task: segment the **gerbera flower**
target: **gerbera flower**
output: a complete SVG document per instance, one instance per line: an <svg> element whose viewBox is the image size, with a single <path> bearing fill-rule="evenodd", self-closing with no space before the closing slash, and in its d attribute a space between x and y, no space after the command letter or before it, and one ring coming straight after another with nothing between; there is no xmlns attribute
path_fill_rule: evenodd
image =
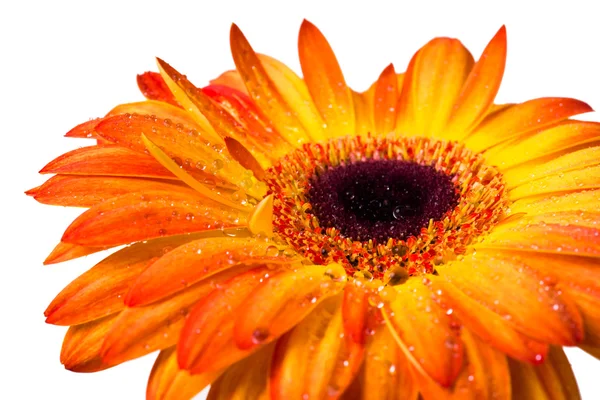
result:
<svg viewBox="0 0 600 400"><path fill-rule="evenodd" d="M67 133L67 137L88 137L97 143L60 156L40 171L56 176L27 193L42 203L88 208L68 228L46 263L53 264L126 244L66 287L45 310L48 324L69 325L60 360L70 371L93 372L160 350L148 384L148 399L185 399L211 384L209 399L318 399L322 398L411 399L475 398L480 399L579 399L577 385L561 346L578 346L596 357L600 356L600 162L600 124L568 119L592 110L585 102L567 98L539 98L519 104L493 104L506 64L506 32L502 27L477 61L457 39L435 38L418 51L401 75L390 64L366 93L349 89L331 48L316 26L304 21L300 31L299 50L303 79L276 59L256 53L236 25L231 28L231 45L236 71L228 71L200 90L168 63L158 59L160 73L146 72L137 81L147 101L117 106L104 117L85 122Z"/></svg>

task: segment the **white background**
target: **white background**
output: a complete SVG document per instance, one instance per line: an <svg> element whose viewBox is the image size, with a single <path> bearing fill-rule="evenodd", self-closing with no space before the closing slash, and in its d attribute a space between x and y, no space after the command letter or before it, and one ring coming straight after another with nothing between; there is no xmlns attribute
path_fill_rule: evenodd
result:
<svg viewBox="0 0 600 400"><path fill-rule="evenodd" d="M364 90L389 62L394 62L397 70L404 70L412 53L434 36L459 37L477 58L485 45L502 24L507 24L509 41L508 64L498 102L517 102L540 96L569 96L587 101L600 109L600 28L594 1L584 2L436 2L426 1L400 2L340 2L303 0L294 2L222 1L201 2L116 2L4 1L0 7L0 113L1 229L2 257L0 263L0 336L3 349L0 364L0 399L142 399L153 355L97 374L74 374L63 369L58 359L64 328L44 325L43 309L66 284L100 259L98 255L64 264L42 267L42 262L78 211L40 205L21 193L45 181L37 172L47 161L83 143L61 137L73 126L90 118L102 115L117 104L141 99L134 80L137 73L155 69L154 57L159 55L200 85L233 65L229 53L228 33L231 21L239 25L257 50L273 55L299 70L296 52L297 32L303 17L312 21L325 33L336 52L350 86ZM596 391L600 363L576 350L569 352L585 400L600 398Z"/></svg>

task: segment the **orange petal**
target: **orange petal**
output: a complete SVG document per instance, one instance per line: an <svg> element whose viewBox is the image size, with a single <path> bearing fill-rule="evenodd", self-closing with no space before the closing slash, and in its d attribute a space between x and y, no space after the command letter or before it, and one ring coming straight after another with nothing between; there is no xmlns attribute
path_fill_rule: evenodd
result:
<svg viewBox="0 0 600 400"><path fill-rule="evenodd" d="M206 115L205 115L201 109L202 106L196 97L199 91L192 83L188 81L186 77L175 70L159 58L156 59L160 74L168 88L182 108L187 111L200 127L202 132L210 137L212 143L221 143L220 137Z"/></svg>
<svg viewBox="0 0 600 400"><path fill-rule="evenodd" d="M438 273L472 299L506 319L513 328L539 341L564 345L572 345L580 342L583 336L583 330L581 317L575 305L569 297L565 295L555 281L543 280L544 276L520 262L502 253L479 252L462 260L438 267ZM502 287L502 291L497 290Z"/></svg>
<svg viewBox="0 0 600 400"><path fill-rule="evenodd" d="M56 175L48 180L38 189L33 197L38 201L45 204L75 207L91 207L107 200L127 193L157 190L164 191L175 190L186 186L176 181L147 179L128 177L94 176L70 175Z"/></svg>
<svg viewBox="0 0 600 400"><path fill-rule="evenodd" d="M490 156L486 152L486 158L490 164L496 165L504 170L520 164L572 148L572 147L600 140L600 123L596 122L579 121L567 120L517 142Z"/></svg>
<svg viewBox="0 0 600 400"><path fill-rule="evenodd" d="M515 197L526 195L531 195L531 191L536 195L549 192L564 190L594 187L597 183L598 177L598 168L592 168L600 164L600 146L586 148L568 153L553 159L545 163L533 166L527 165L511 169L504 173L504 178L508 184L508 188L511 189L511 196ZM557 174L562 183L545 189L543 185L549 182L556 182ZM514 187L528 183L522 188L516 188Z"/></svg>
<svg viewBox="0 0 600 400"><path fill-rule="evenodd" d="M109 316L82 324L70 327L67 332L64 339L61 351L60 360L66 369L76 372L94 372L103 370L115 365L109 362L105 362L100 355L100 350L105 337L113 325L118 314L114 314Z"/></svg>
<svg viewBox="0 0 600 400"><path fill-rule="evenodd" d="M216 237L191 241L164 255L141 274L134 283L125 300L125 304L129 306L138 306L148 304L184 289L189 286L220 272L242 263L283 263L292 261L270 242L253 238Z"/></svg>
<svg viewBox="0 0 600 400"><path fill-rule="evenodd" d="M513 397L521 399L552 400L576 400L581 399L575 378L572 371L569 363L562 349L556 347L552 347L547 361L541 365L533 366L509 360L511 372L511 378Z"/></svg>
<svg viewBox="0 0 600 400"><path fill-rule="evenodd" d="M160 59L157 59L163 77L167 77L172 81L175 88L187 98L190 104L192 114L202 115L210 124L221 139L227 136L233 137L237 140L248 146L250 151L255 154L256 141L248 143L249 138L247 132L237 123L233 117L201 90L196 87L183 75L167 63ZM253 143L253 146L248 145Z"/></svg>
<svg viewBox="0 0 600 400"><path fill-rule="evenodd" d="M447 122L467 77L473 66L474 60L469 51L457 39L437 38L431 41L421 48L411 61L409 65L399 101L397 132L404 134L423 136L442 136Z"/></svg>
<svg viewBox="0 0 600 400"><path fill-rule="evenodd" d="M153 72L145 72L145 73L137 75L137 83L140 90L145 97L151 100L155 100L169 103L175 106L179 106L179 104L176 100L163 79L159 73Z"/></svg>
<svg viewBox="0 0 600 400"><path fill-rule="evenodd" d="M368 299L368 295L366 291L362 286L361 281L354 280L344 287L344 295L342 305L342 312L344 327L344 334L357 344L364 344L367 325Z"/></svg>
<svg viewBox="0 0 600 400"><path fill-rule="evenodd" d="M146 400L188 399L192 398L210 384L218 377L218 373L196 375L192 375L187 371L180 369L177 362L177 354L174 346L161 351L158 356L151 371L146 392Z"/></svg>
<svg viewBox="0 0 600 400"><path fill-rule="evenodd" d="M220 85L230 87L243 93L248 95L246 87L242 78L237 70L228 70L223 73L216 78L210 81L210 85Z"/></svg>
<svg viewBox="0 0 600 400"><path fill-rule="evenodd" d="M409 362L404 355L389 330L386 326L381 326L370 339L366 351L363 372L364 385L363 385L362 399L367 400L394 400L399 399L412 400L416 400L418 396L418 386L413 378Z"/></svg>
<svg viewBox="0 0 600 400"><path fill-rule="evenodd" d="M252 155L241 143L234 139L226 136L225 141L227 149L231 156L245 168L251 171L258 180L265 181L266 179L266 173L260 164Z"/></svg>
<svg viewBox="0 0 600 400"><path fill-rule="evenodd" d="M506 28L502 26L487 46L479 60L474 65L461 90L455 103L445 130L446 139L457 140L464 138L487 114L492 104L500 85L504 71L506 56Z"/></svg>
<svg viewBox="0 0 600 400"><path fill-rule="evenodd" d="M148 100L139 102L121 104L115 107L107 114L103 120L112 117L120 115L131 114L127 117L137 114L141 116L153 116L165 125L178 127L179 133L183 132L187 134L199 136L206 138L212 138L209 134L203 131L201 126L197 124L196 120L192 118L191 114L182 109L160 101ZM109 131L103 137L107 140L119 143L120 136L112 137L113 133ZM138 132L137 139L142 132ZM139 150L143 150L140 146Z"/></svg>
<svg viewBox="0 0 600 400"><path fill-rule="evenodd" d="M148 152L141 138L143 134L160 148L182 168L201 182L214 181L215 176L226 182L230 182L238 186L245 179L250 179L245 175L246 169L230 158L220 144L211 145L194 130L181 125L179 126L151 115L121 114L106 119L96 127L98 132L107 139L124 147L128 147L138 152Z"/></svg>
<svg viewBox="0 0 600 400"><path fill-rule="evenodd" d="M531 363L539 363L544 359L548 346L532 339L517 331L500 315L470 297L442 277L431 277L431 288L442 296L444 306L464 324L464 326L494 347L512 357Z"/></svg>
<svg viewBox="0 0 600 400"><path fill-rule="evenodd" d="M197 235L182 235L172 237L153 240L146 243L137 243L131 246L120 250L104 259L72 282L58 294L45 311L46 322L59 325L76 325L108 315L121 310L125 307L124 302L125 295L141 273L156 260L172 249L194 239Z"/></svg>
<svg viewBox="0 0 600 400"><path fill-rule="evenodd" d="M234 118L237 123L241 125L249 136L251 140L244 143L247 145L254 146L260 149L260 155L268 158L274 160L283 156L294 149L280 134L250 97L243 93L225 86L211 86L203 87L202 91L222 107ZM270 161L265 161L265 167L270 165Z"/></svg>
<svg viewBox="0 0 600 400"><path fill-rule="evenodd" d="M300 29L298 45L300 61L304 78L311 96L327 127L327 136L332 137L351 135L355 135L355 116L351 89L347 86L337 60L328 42L321 32L311 23L304 20Z"/></svg>
<svg viewBox="0 0 600 400"><path fill-rule="evenodd" d="M60 242L53 250L44 261L44 265L46 265L58 263L85 256L91 254L108 249L110 247L89 247L72 244L68 243Z"/></svg>
<svg viewBox="0 0 600 400"><path fill-rule="evenodd" d="M340 340L343 335L343 324L340 303L340 297L336 296L323 302L286 336L277 342L269 377L270 396L272 400L302 398L313 398L318 399L325 398L334 399L339 397L351 383L361 364L363 355L363 346L348 340Z"/></svg>
<svg viewBox="0 0 600 400"><path fill-rule="evenodd" d="M583 318L585 330L585 336L581 347L589 353L589 349L596 349L600 348L600 293L597 289L598 283L596 279L592 288L582 287L566 287L568 294L576 303ZM595 267L598 268L597 264Z"/></svg>
<svg viewBox="0 0 600 400"><path fill-rule="evenodd" d="M529 133L539 129L543 129L574 115L592 111L591 107L585 103L578 100L567 98L538 98L507 108L488 117L481 123L465 141L468 147L475 151L482 151L503 141Z"/></svg>
<svg viewBox="0 0 600 400"><path fill-rule="evenodd" d="M374 116L373 116L376 133L384 135L393 132L396 126L397 104L399 95L398 90L398 82L394 68L391 63L381 74L376 84L374 98Z"/></svg>
<svg viewBox="0 0 600 400"><path fill-rule="evenodd" d="M156 161L153 157L143 154L115 145L100 145L96 146L83 147L64 154L52 161L43 168L40 173L87 175L125 176L129 176L170 179L177 179L173 175Z"/></svg>
<svg viewBox="0 0 600 400"><path fill-rule="evenodd" d="M407 358L418 373L431 378L444 387L450 387L458 375L463 362L463 349L458 327L453 318L437 305L432 293L424 281L418 278L414 278L399 286L394 287L397 293L395 300L385 306L382 310L387 325Z"/></svg>
<svg viewBox="0 0 600 400"><path fill-rule="evenodd" d="M101 355L104 361L115 365L141 356L157 350L161 350L175 345L179 339L181 331L190 310L213 290L215 286L237 274L238 270L233 269L214 276L210 279L191 286L169 297L146 306L125 308L118 316L106 337L101 350Z"/></svg>
<svg viewBox="0 0 600 400"><path fill-rule="evenodd" d="M250 349L262 343L275 339L295 325L307 315L322 301L340 292L345 284L346 276L342 267L336 264L332 264L328 266L304 266L294 270L287 271L272 277L261 284L253 291L238 311L234 327L234 337L236 345L241 349Z"/></svg>
<svg viewBox="0 0 600 400"><path fill-rule="evenodd" d="M220 283L212 292L195 306L187 318L178 343L178 360L181 367L195 374L221 370L249 355L250 351L238 349L233 340L233 327L235 318L239 313L240 308L254 288L263 281L267 281L278 273L273 267L261 266L251 270L240 273L224 283Z"/></svg>
<svg viewBox="0 0 600 400"><path fill-rule="evenodd" d="M292 145L296 147L311 140L310 137L301 123L283 97L267 73L264 67L256 54L239 28L233 23L230 32L230 42L232 55L237 68L254 102L268 117L281 135Z"/></svg>
<svg viewBox="0 0 600 400"><path fill-rule="evenodd" d="M600 229L591 228L572 224L568 225L556 224L546 224L540 223L524 228L520 227L504 230L494 231L479 245L483 248L500 249L507 249L558 254L570 254L574 255L600 257L600 242L598 238L600 235Z"/></svg>
<svg viewBox="0 0 600 400"><path fill-rule="evenodd" d="M269 56L258 54L258 57L265 70L280 94L302 124L313 141L325 141L327 137L324 130L323 121L311 97L305 82L293 71L283 63Z"/></svg>
<svg viewBox="0 0 600 400"><path fill-rule="evenodd" d="M267 393L267 372L270 365L273 347L269 346L263 349L231 366L212 384L208 395L207 400L245 400L249 399L264 400L269 400Z"/></svg>
<svg viewBox="0 0 600 400"><path fill-rule="evenodd" d="M203 231L244 226L247 222L247 215L219 205L205 198L198 195L192 190L182 188L168 192L155 191L140 193L133 193L120 196L90 208L80 216L68 227L63 236L62 241L87 246L112 246L166 236Z"/></svg>
<svg viewBox="0 0 600 400"><path fill-rule="evenodd" d="M104 118L96 118L82 123L78 125L65 134L65 137L82 138L97 138L98 136L97 132L95 132L95 128Z"/></svg>

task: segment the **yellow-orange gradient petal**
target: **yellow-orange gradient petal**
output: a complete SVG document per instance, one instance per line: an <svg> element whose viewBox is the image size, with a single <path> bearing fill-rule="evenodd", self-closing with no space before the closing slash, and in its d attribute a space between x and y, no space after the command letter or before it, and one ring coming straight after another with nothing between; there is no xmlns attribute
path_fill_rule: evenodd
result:
<svg viewBox="0 0 600 400"><path fill-rule="evenodd" d="M541 365L535 366L509 360L513 398L518 399L555 400L577 400L581 399L575 378L572 371L569 363L562 349L556 347L552 347L547 361Z"/></svg>
<svg viewBox="0 0 600 400"><path fill-rule="evenodd" d="M568 193L543 195L539 197L525 198L518 200L511 205L511 212L514 214L524 212L531 216L540 214L574 210L575 209L582 211L596 212L600 212L600 190L584 190L586 191Z"/></svg>
<svg viewBox="0 0 600 400"><path fill-rule="evenodd" d="M473 66L474 62L473 57L459 40L446 38L436 38L429 42L416 53L409 65L400 97L398 114L397 131L402 134L425 136L434 136L443 137L445 127L465 81Z"/></svg>
<svg viewBox="0 0 600 400"><path fill-rule="evenodd" d="M241 349L249 349L278 337L299 322L307 315L322 301L340 292L345 284L346 276L343 268L337 264L332 264L327 266L303 266L293 270L283 272L274 276L258 285L240 308L234 324L234 337L236 345Z"/></svg>
<svg viewBox="0 0 600 400"><path fill-rule="evenodd" d="M177 362L177 355L175 346L160 351L151 371L146 392L146 400L151 400L190 399L214 381L218 377L218 373L213 373L196 375L192 375L187 371L180 369Z"/></svg>
<svg viewBox="0 0 600 400"><path fill-rule="evenodd" d="M199 234L190 234L152 240L145 243L137 243L131 246L120 250L109 256L73 281L58 294L45 311L46 322L59 325L76 325L108 315L123 309L125 296L140 274L155 261L173 249L197 238Z"/></svg>
<svg viewBox="0 0 600 400"><path fill-rule="evenodd" d="M387 326L381 326L369 340L367 346L362 374L363 383L362 388L362 400L417 400L419 388L413 377L410 363L395 341Z"/></svg>
<svg viewBox="0 0 600 400"><path fill-rule="evenodd" d="M443 278L432 277L432 290L440 293L443 300L442 304L465 325L473 332L492 346L514 358L532 363L542 362L548 349L547 345L536 341L517 331L501 316L468 296Z"/></svg>
<svg viewBox="0 0 600 400"><path fill-rule="evenodd" d="M519 226L493 232L483 241L478 245L483 248L517 250L558 254L566 254L595 257L600 257L600 229L571 224L567 225L539 223L524 227Z"/></svg>
<svg viewBox="0 0 600 400"><path fill-rule="evenodd" d="M83 147L64 154L47 164L39 173L46 174L100 175L113 176L129 176L155 178L170 179L176 179L177 178L161 165L152 157L148 155L139 153L116 145L96 145L98 146Z"/></svg>
<svg viewBox="0 0 600 400"><path fill-rule="evenodd" d="M173 95L169 90L167 85L159 73L153 72L145 72L145 73L137 75L137 83L140 90L145 97L151 100L155 100L169 103L175 106L180 106Z"/></svg>
<svg viewBox="0 0 600 400"><path fill-rule="evenodd" d="M266 114L282 136L292 145L296 147L311 140L310 136L283 97L263 66L260 60L237 25L233 24L230 31L230 43L232 55L238 71L243 79L250 95L258 107Z"/></svg>
<svg viewBox="0 0 600 400"><path fill-rule="evenodd" d="M260 284L269 280L278 275L278 270L272 266L263 265L238 274L230 279L216 286L212 292L195 306L190 313L181 332L181 336L178 343L178 360L181 367L196 374L220 370L227 367L249 355L251 351L239 349L235 344L233 338L233 328L235 319L250 293Z"/></svg>
<svg viewBox="0 0 600 400"><path fill-rule="evenodd" d="M338 398L351 383L361 364L363 355L363 346L355 343L344 336L341 308L341 296L336 296L323 302L297 326L277 342L270 373L270 380L269 384L271 399L276 400L281 400L306 397L311 398L326 398L333 399Z"/></svg>
<svg viewBox="0 0 600 400"><path fill-rule="evenodd" d="M374 132L374 120L373 116L374 112L374 92L375 84L370 89L364 92L360 93L352 91L353 102L355 110L355 123L356 135L360 135L363 136L368 134Z"/></svg>
<svg viewBox="0 0 600 400"><path fill-rule="evenodd" d="M155 262L138 277L126 297L125 302L128 306L138 306L148 304L184 289L189 286L236 265L244 263L289 263L292 259L286 256L278 247L267 241L250 238L217 237L190 241L165 255Z"/></svg>
<svg viewBox="0 0 600 400"><path fill-rule="evenodd" d="M212 384L208 395L207 400L245 400L249 399L258 400L270 400L267 390L267 374L270 364L273 350L273 346L268 346L263 349L231 366Z"/></svg>
<svg viewBox="0 0 600 400"><path fill-rule="evenodd" d="M383 70L376 83L373 103L374 107L374 117L375 133L383 135L393 132L396 126L397 105L399 96L398 87L398 82L394 66L391 64Z"/></svg>
<svg viewBox="0 0 600 400"><path fill-rule="evenodd" d="M504 71L506 56L506 30L503 25L487 46L480 58L473 67L463 86L453 109L446 127L444 137L453 140L459 140L467 136L472 129L486 116L492 104L500 85Z"/></svg>
<svg viewBox="0 0 600 400"><path fill-rule="evenodd" d="M543 280L543 276L522 263L499 254L479 252L458 262L439 266L437 270L440 276L462 291L466 295L504 318L510 326L524 334L542 342L566 345L574 345L583 339L583 328L580 314L571 299L563 293L557 282ZM530 324L534 319L536 324Z"/></svg>
<svg viewBox="0 0 600 400"><path fill-rule="evenodd" d="M171 180L148 179L132 177L100 176L70 175L56 175L44 183L33 195L34 199L43 204L77 207L91 207L112 198L129 193L157 190L162 191L172 191L186 186L182 183Z"/></svg>
<svg viewBox="0 0 600 400"><path fill-rule="evenodd" d="M594 146L571 152L536 166L519 166L508 171L503 175L509 187L511 197L517 199L521 197L568 190L579 190L597 187L600 181L599 177L600 151L600 146ZM555 183L558 177L561 182L548 187L548 183Z"/></svg>
<svg viewBox="0 0 600 400"><path fill-rule="evenodd" d="M300 62L305 81L312 98L324 121L327 126L327 137L333 137L351 135L355 134L355 117L352 94L346 83L338 62L328 42L321 32L311 23L304 20L300 29L298 44Z"/></svg>
<svg viewBox="0 0 600 400"><path fill-rule="evenodd" d="M422 399L427 400L473 400L488 399L511 400L511 388L509 367L506 356L502 353L490 347L467 330L463 328L461 335L467 356L465 364L453 387L447 389L440 387L433 382L420 375L416 376L420 388Z"/></svg>
<svg viewBox="0 0 600 400"><path fill-rule="evenodd" d="M460 327L453 317L437 305L434 295L422 278L412 278L402 285L394 287L396 291L396 297L391 303L384 305L382 310L386 323L403 352L415 370L419 373L429 377L444 387L450 387L454 382L460 371L463 360L463 347L459 335Z"/></svg>
<svg viewBox="0 0 600 400"><path fill-rule="evenodd" d="M102 344L106 335L110 330L118 314L113 314L109 316L82 324L70 327L65 336L62 347L60 356L60 360L66 369L76 372L94 372L103 370L113 366L116 364L104 361L100 354Z"/></svg>
<svg viewBox="0 0 600 400"><path fill-rule="evenodd" d="M323 121L311 97L305 82L293 71L283 63L273 58L266 55L258 54L260 61L279 92L300 121L313 141L323 141L327 139L324 129Z"/></svg>
<svg viewBox="0 0 600 400"><path fill-rule="evenodd" d="M484 120L465 141L468 147L475 151L482 151L506 140L532 132L536 130L543 129L574 115L592 111L591 107L585 103L578 100L566 98L539 98L515 105L495 113Z"/></svg>
<svg viewBox="0 0 600 400"><path fill-rule="evenodd" d="M112 246L161 237L217 229L223 229L244 226L247 222L247 214L217 204L197 194L190 189L183 188L167 192L151 191L140 193L133 193L120 196L94 206L75 219L65 232L61 241L88 246Z"/></svg>
<svg viewBox="0 0 600 400"><path fill-rule="evenodd" d="M516 142L504 148L502 151L496 152L491 156L486 154L486 158L490 164L496 165L504 170L529 161L558 153L577 146L600 141L600 123L594 122L567 120L533 135L529 135L522 139L517 137Z"/></svg>

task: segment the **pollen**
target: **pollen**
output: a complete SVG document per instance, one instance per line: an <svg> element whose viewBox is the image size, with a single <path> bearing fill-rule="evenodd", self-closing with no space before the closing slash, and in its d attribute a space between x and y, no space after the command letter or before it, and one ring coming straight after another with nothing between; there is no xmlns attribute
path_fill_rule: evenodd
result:
<svg viewBox="0 0 600 400"><path fill-rule="evenodd" d="M389 285L401 284L410 276L435 273L435 266L464 254L468 245L481 238L501 219L509 205L502 176L496 168L485 164L483 156L467 149L459 143L416 137L411 138L359 136L332 140L323 143L309 144L283 158L266 172L269 191L274 197L273 222L275 235L315 264L340 263L350 276L380 280Z"/></svg>

